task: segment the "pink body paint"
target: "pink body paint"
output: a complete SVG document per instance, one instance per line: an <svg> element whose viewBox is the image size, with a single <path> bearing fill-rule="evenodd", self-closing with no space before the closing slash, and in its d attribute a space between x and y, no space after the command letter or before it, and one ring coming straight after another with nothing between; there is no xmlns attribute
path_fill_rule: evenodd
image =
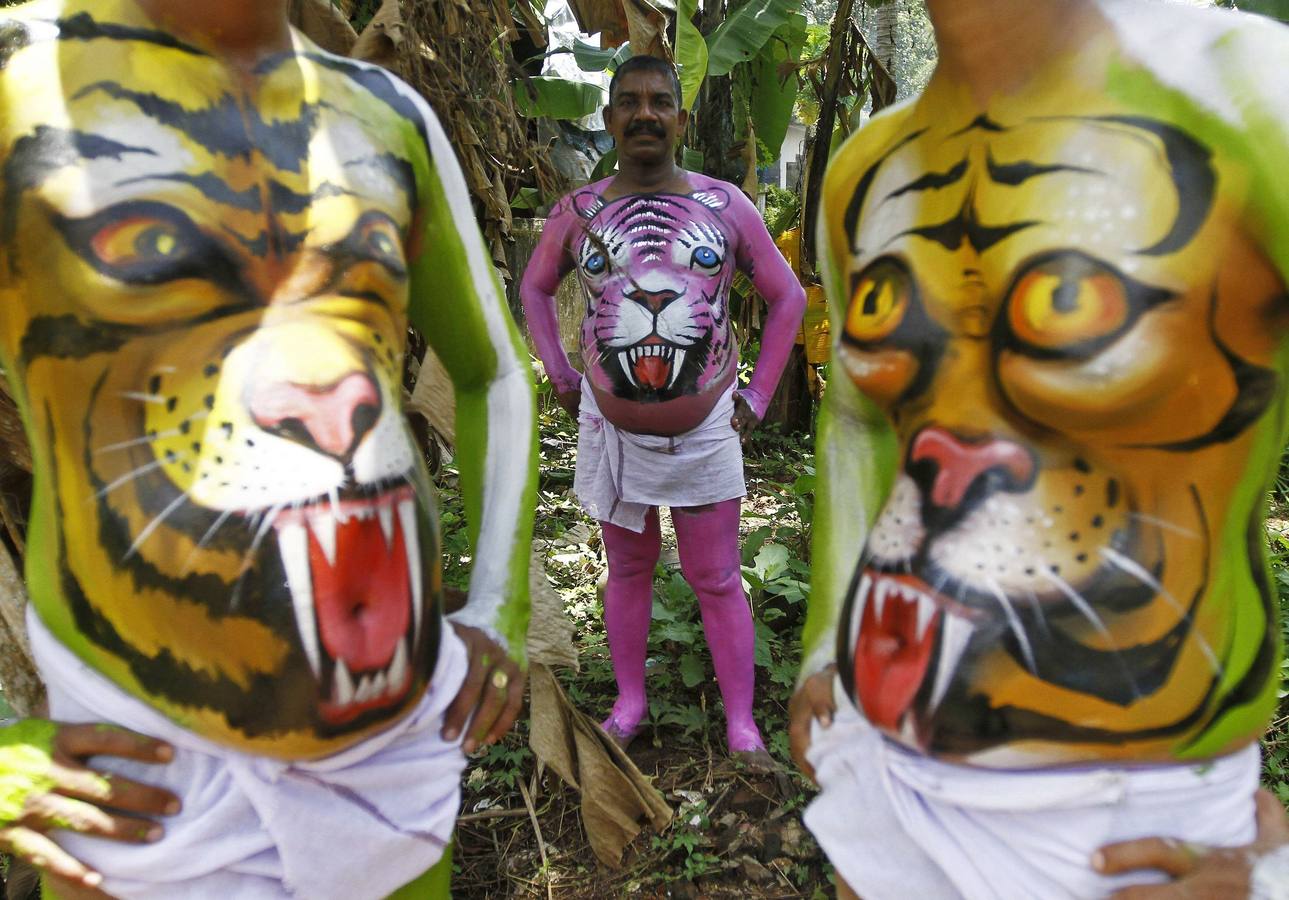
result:
<svg viewBox="0 0 1289 900"><path fill-rule="evenodd" d="M730 752L764 749L764 742L752 715L754 683L754 630L749 604L742 587L738 531L741 500L737 498L708 506L672 509L682 573L698 597L704 627L726 713L727 741ZM634 735L646 713L645 662L652 603L652 578L661 547L657 509L647 515L645 531L639 534L606 522L602 523L610 574L605 594L605 619L619 693L609 718L602 724L606 731L619 735Z"/></svg>
<svg viewBox="0 0 1289 900"><path fill-rule="evenodd" d="M556 206L524 274L520 291L529 330L551 381L560 393L579 389L583 376L572 367L559 339L554 295L564 275L576 268L586 302L580 344L591 388L604 419L627 432L680 435L702 423L737 374L737 349L728 314L728 291L736 270L746 272L769 306L759 356L750 384L739 392L759 418L763 417L796 338L805 303L804 290L769 236L755 206L729 184L690 172L690 194L635 194L604 201L609 179L572 193ZM683 573L698 598L726 714L730 751L763 749L764 743L752 717L754 631L748 601L742 590L738 538L739 498L692 510L672 508ZM634 734L646 714L645 658L652 605L652 574L661 549L656 508L650 512L641 534L602 521L609 572L605 601L606 628L620 695L604 728L620 735Z"/></svg>
<svg viewBox="0 0 1289 900"><path fill-rule="evenodd" d="M750 384L740 392L758 416L763 416L793 346L805 304L804 291L767 232L755 206L729 184L692 173L687 177L695 190L689 194L632 194L605 202L602 193L610 181L599 182L565 197L554 209L522 280L521 295L528 327L551 380L559 391L577 390L582 376L572 367L560 343L553 296L563 276L576 267L587 304L580 342L590 384L602 413L614 426L638 433L674 435L693 429L706 417L737 372L737 350L728 315L728 291L736 269L747 273L769 306L760 353Z"/></svg>

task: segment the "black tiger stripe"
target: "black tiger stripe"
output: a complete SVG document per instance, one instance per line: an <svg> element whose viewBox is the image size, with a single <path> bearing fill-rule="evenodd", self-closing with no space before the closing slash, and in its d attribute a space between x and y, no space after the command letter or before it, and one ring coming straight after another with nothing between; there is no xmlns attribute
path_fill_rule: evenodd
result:
<svg viewBox="0 0 1289 900"><path fill-rule="evenodd" d="M58 557L61 591L80 634L96 646L125 662L134 676L148 693L185 705L216 710L226 715L231 725L254 738L306 728L314 724L307 715L290 716L290 711L308 708L288 700L304 691L316 692L307 663L284 666L281 672L254 674L249 688L244 688L226 676L196 670L164 648L155 656L148 656L128 642L108 619L92 604L78 578L73 574L64 544L59 546ZM49 433L45 438L47 446L55 446L52 409L47 401L44 405L44 417ZM59 521L66 521L67 515L61 500L62 490L55 483L55 510ZM290 596L276 598L276 604L290 609ZM83 426L87 441L92 428L87 417ZM285 573L279 573L278 583L285 584ZM52 476L57 483L58 475L55 470Z"/></svg>
<svg viewBox="0 0 1289 900"><path fill-rule="evenodd" d="M123 144L107 138L85 132L39 124L32 132L16 140L5 163L3 177L5 191L1 237L6 246L10 246L17 227L17 218L21 199L26 192L40 186L47 177L62 168L75 165L82 161L103 158L119 159L126 154L133 153L155 156L155 152L148 148ZM11 253L10 266L17 267Z"/></svg>
<svg viewBox="0 0 1289 900"><path fill-rule="evenodd" d="M1246 529L1246 551L1250 574L1257 591L1263 615L1263 632L1255 655L1248 668L1236 684L1220 699L1211 716L1212 728L1219 727L1221 717L1237 712L1260 699L1268 684L1274 680L1281 653L1276 593L1268 579L1264 552L1266 533L1264 529L1265 510L1258 504L1250 513ZM1283 435L1283 428L1275 433ZM1205 736L1197 735L1195 740Z"/></svg>
<svg viewBox="0 0 1289 900"><path fill-rule="evenodd" d="M1210 585L1212 551L1208 519L1198 488L1193 484L1188 486L1199 524L1198 533L1204 536L1204 546L1199 557L1203 560L1203 573L1185 613L1174 626L1156 640L1131 647L1098 650L1070 637L1061 629L1026 628L1038 670L1034 673L1046 682L1122 706L1127 706L1160 690L1171 675L1181 651L1194 626L1194 616ZM1129 585L1119 590L1101 588L1086 593L1098 595L1098 605L1108 610L1124 611L1140 604L1134 597L1126 604L1116 602L1118 595L1133 590ZM1013 660L1021 660L1020 646L1011 633L1003 636ZM1151 575L1161 584L1164 574L1162 564ZM1080 618L1080 613L1070 613L1070 618Z"/></svg>
<svg viewBox="0 0 1289 900"><path fill-rule="evenodd" d="M926 133L930 129L921 129L913 132L897 142L879 158L863 173L856 186L855 191L845 210L843 217L843 226L854 253L859 251L855 243L858 219L880 168L894 154Z"/></svg>
<svg viewBox="0 0 1289 900"><path fill-rule="evenodd" d="M1097 175L1104 175L1104 173L1086 167L1058 164L1044 165L1023 161L1006 164L997 163L991 149L987 154L986 165L990 178L993 182L1007 186L1019 186L1033 179L1051 174L1066 173Z"/></svg>
<svg viewBox="0 0 1289 900"><path fill-rule="evenodd" d="M262 193L257 185L242 191L236 191L223 179L211 172L206 172L196 175L180 172L149 174L122 181L121 184L134 184L153 180L170 181L188 184L198 190L209 200L235 208L257 213L263 211L263 202Z"/></svg>
<svg viewBox="0 0 1289 900"><path fill-rule="evenodd" d="M968 170L969 164L968 159L964 159L945 173L928 173L894 190L884 198L884 202L909 193L940 189L956 184L962 180Z"/></svg>
<svg viewBox="0 0 1289 900"><path fill-rule="evenodd" d="M944 222L908 229L895 235L887 245L904 236L918 236L937 243L951 251L959 250L965 243L978 253L983 253L1012 236L1044 223L1037 220L1032 220L996 225L987 225L981 222L975 207L974 194L968 194L962 207L956 215Z"/></svg>
<svg viewBox="0 0 1289 900"><path fill-rule="evenodd" d="M151 118L182 133L211 154L249 159L254 152L262 153L275 168L298 174L308 154L309 143L317 129L319 108L318 104L303 104L294 120L265 122L253 105L241 103L232 95L226 94L209 106L193 110L149 92L135 91L113 81L102 81L85 86L71 97L74 102L96 93L130 103Z"/></svg>
<svg viewBox="0 0 1289 900"><path fill-rule="evenodd" d="M56 316L38 316L31 319L20 342L18 366L25 371L35 359L47 357L58 359L83 359L96 354L115 353L131 338L130 329L85 322L70 314Z"/></svg>
<svg viewBox="0 0 1289 900"><path fill-rule="evenodd" d="M425 146L425 151L429 153L429 138L426 124L420 109L414 101L397 90L391 76L383 70L327 54L307 53L299 56L325 68L344 74L413 125ZM267 61L256 70L257 74L278 64Z"/></svg>
<svg viewBox="0 0 1289 900"><path fill-rule="evenodd" d="M994 133L1002 133L1007 131L1008 129L992 120L987 113L981 113L966 126L956 131L949 135L950 138L958 137L976 130Z"/></svg>
<svg viewBox="0 0 1289 900"><path fill-rule="evenodd" d="M69 17L57 19L52 23L58 30L58 41L89 41L102 39L115 41L140 42L175 50L194 56L209 57L208 53L167 33L156 30L95 20L88 12L81 12Z"/></svg>

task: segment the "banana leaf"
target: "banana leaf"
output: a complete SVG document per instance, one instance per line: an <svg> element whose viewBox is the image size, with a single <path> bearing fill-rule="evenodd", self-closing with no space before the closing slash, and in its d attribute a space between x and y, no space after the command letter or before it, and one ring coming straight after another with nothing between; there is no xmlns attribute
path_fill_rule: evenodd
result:
<svg viewBox="0 0 1289 900"><path fill-rule="evenodd" d="M786 24L791 16L798 12L802 0L751 0L736 10L706 39L709 53L707 74L713 76L727 75L737 64L754 59L777 29Z"/></svg>
<svg viewBox="0 0 1289 900"><path fill-rule="evenodd" d="M708 47L693 20L698 0L678 0L677 8L675 53L682 90L682 104L684 109L691 109L708 70Z"/></svg>
<svg viewBox="0 0 1289 900"><path fill-rule="evenodd" d="M574 44L572 51L579 68L588 72L601 72L607 69L614 69L632 55L629 42L617 47L601 49L579 39Z"/></svg>
<svg viewBox="0 0 1289 900"><path fill-rule="evenodd" d="M606 102L605 92L597 85L550 76L538 76L524 79L515 83L514 92L517 111L522 115L531 118L543 116L555 119L574 120L582 118L595 112Z"/></svg>
<svg viewBox="0 0 1289 900"><path fill-rule="evenodd" d="M756 137L765 147L772 159L777 158L788 130L799 89L799 82L795 65L800 59L807 35L807 21L804 15L793 14L785 24L779 27L751 64L752 86L749 104Z"/></svg>

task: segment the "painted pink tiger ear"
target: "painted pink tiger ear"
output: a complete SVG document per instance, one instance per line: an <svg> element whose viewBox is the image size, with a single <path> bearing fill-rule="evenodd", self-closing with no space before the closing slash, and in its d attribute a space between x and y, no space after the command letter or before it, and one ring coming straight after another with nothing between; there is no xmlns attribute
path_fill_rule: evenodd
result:
<svg viewBox="0 0 1289 900"><path fill-rule="evenodd" d="M593 191L582 191L575 193L572 197L573 208L582 218L591 219L606 205L601 196Z"/></svg>
<svg viewBox="0 0 1289 900"><path fill-rule="evenodd" d="M712 187L690 194L692 199L713 210L722 210L728 206L730 199L730 195L725 189L718 187Z"/></svg>

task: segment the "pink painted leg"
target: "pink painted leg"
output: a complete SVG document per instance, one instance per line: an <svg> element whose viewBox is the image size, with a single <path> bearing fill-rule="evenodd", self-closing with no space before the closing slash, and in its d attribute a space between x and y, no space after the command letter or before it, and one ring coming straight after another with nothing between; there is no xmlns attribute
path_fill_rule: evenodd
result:
<svg viewBox="0 0 1289 900"><path fill-rule="evenodd" d="M652 609L654 571L661 551L661 539L657 508L648 511L643 534L601 521L608 565L608 580L604 599L606 632L619 694L610 715L601 726L624 747L636 736L647 710L645 686L645 664Z"/></svg>
<svg viewBox="0 0 1289 900"><path fill-rule="evenodd" d="M726 712L728 746L731 753L756 756L759 764L766 758L764 741L752 715L753 704L755 635L749 602L742 588L738 531L741 501L737 498L708 506L672 509L682 573L698 597L706 636L712 654L713 664Z"/></svg>

